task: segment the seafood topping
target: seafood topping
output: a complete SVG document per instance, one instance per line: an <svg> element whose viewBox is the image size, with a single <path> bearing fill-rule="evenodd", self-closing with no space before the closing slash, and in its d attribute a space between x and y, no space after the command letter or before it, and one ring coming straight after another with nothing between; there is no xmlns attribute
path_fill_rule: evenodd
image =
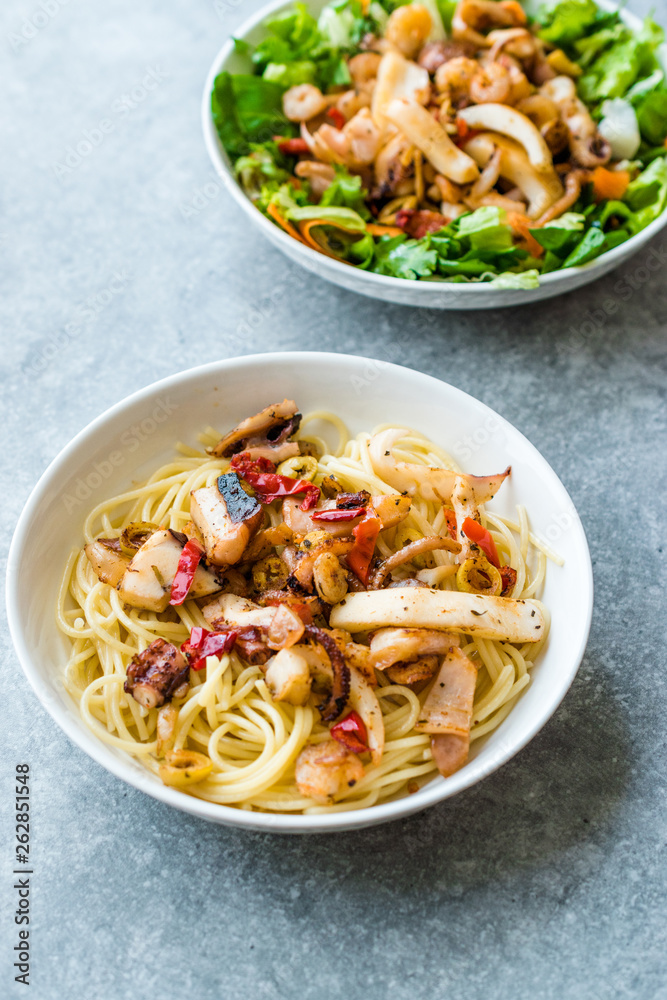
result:
<svg viewBox="0 0 667 1000"><path fill-rule="evenodd" d="M322 705L318 707L324 721L330 721L338 716L344 707L350 692L350 669L333 637L326 631L313 625L309 625L304 627L304 637L320 644L324 649L329 659L333 673L333 680L331 693L327 701Z"/></svg>
<svg viewBox="0 0 667 1000"><path fill-rule="evenodd" d="M185 658L175 646L161 638L157 638L144 651L134 656L127 670L127 678L124 685L124 690L133 696L135 700L148 709L158 707L171 699L182 688L184 693L187 688L189 667Z"/></svg>
<svg viewBox="0 0 667 1000"><path fill-rule="evenodd" d="M281 403L272 404L254 416L246 419L221 439L211 451L214 456L229 458L239 452L247 451L253 459L263 457L275 462L281 461L299 454L299 444L288 440L297 432L302 418L293 400L284 399Z"/></svg>
<svg viewBox="0 0 667 1000"><path fill-rule="evenodd" d="M264 516L261 505L244 491L235 472L230 472L218 478L217 486L203 487L191 493L191 516L204 541L207 558L216 566L229 566L239 561L251 538L261 526Z"/></svg>
<svg viewBox="0 0 667 1000"><path fill-rule="evenodd" d="M234 472L229 472L220 476L217 481L218 490L224 499L228 515L232 522L245 521L258 514L260 506L256 500L245 492L240 483L238 475Z"/></svg>
<svg viewBox="0 0 667 1000"><path fill-rule="evenodd" d="M354 785L364 776L364 767L358 756L332 738L323 743L307 745L297 757L295 774L298 790L303 795L323 804L331 803L341 794Z"/></svg>

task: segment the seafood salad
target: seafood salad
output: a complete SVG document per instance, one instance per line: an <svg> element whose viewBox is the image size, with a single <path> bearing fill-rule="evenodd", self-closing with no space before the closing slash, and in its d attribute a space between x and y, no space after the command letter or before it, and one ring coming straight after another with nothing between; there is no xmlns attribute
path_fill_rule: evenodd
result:
<svg viewBox="0 0 667 1000"><path fill-rule="evenodd" d="M542 274L585 264L632 237L667 208L667 82L657 55L664 31L649 17L639 33L591 0L558 0L537 8L511 0L423 0L407 4L396 0L333 0L315 17L302 2L279 11L265 22L265 37L256 45L238 40L235 47L247 61L248 73L217 75L211 97L213 119L238 181L256 207L297 241L347 265L403 279L487 282L503 288L536 287Z"/></svg>
<svg viewBox="0 0 667 1000"><path fill-rule="evenodd" d="M436 443L410 429L387 425L350 437L340 417L322 410L302 417L294 400L284 399L245 419L221 437L212 427L201 436L202 449L180 445L173 460L121 495L104 500L87 516L81 547L74 551L64 572L58 611L59 626L72 643L64 680L87 725L100 740L136 757L167 785L223 805L278 813L363 808L399 794L410 794L439 773L447 778L466 764L471 744L500 725L530 682L531 670L548 637L549 614L540 600L548 552L531 533L524 507L511 520L485 510L512 472L509 468L489 476L466 475ZM309 429L332 425L341 437L335 450Z"/></svg>

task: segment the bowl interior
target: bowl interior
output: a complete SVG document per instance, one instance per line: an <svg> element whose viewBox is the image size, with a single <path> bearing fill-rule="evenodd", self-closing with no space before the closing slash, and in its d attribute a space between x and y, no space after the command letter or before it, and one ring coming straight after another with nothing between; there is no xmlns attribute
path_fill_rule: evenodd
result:
<svg viewBox="0 0 667 1000"><path fill-rule="evenodd" d="M8 607L11 631L24 669L40 700L67 734L94 759L127 782L170 804L214 821L285 832L359 827L413 812L471 785L506 761L538 731L566 693L584 652L592 608L592 573L585 535L567 493L549 465L516 429L480 402L449 385L422 374L382 362L336 354L290 353L235 359L184 372L142 390L105 413L77 436L46 471L24 509L12 544L8 568ZM122 491L170 458L177 440L196 445L197 432L210 423L223 431L248 414L283 396L295 398L303 412L327 407L342 416L353 433L387 421L416 428L449 450L466 471L478 474L498 472L510 463L513 473L490 508L512 516L518 501L526 505L533 530L563 555L565 566L550 564L543 599L553 615L550 639L534 671L533 681L507 719L490 736L475 743L467 767L445 781L438 777L412 796L361 811L309 817L256 814L208 803L168 788L129 757L99 742L84 726L60 679L69 643L58 631L53 613L65 562L72 549L80 546L83 519L98 502Z"/></svg>
<svg viewBox="0 0 667 1000"><path fill-rule="evenodd" d="M230 161L218 137L211 114L210 96L215 78L223 69L233 73L252 73L251 59L236 50L233 39L229 39L217 54L205 82L202 106L202 122L206 147L215 168L234 199L271 241L292 259L322 277L359 293L397 303L438 308L493 308L537 301L581 287L608 272L636 252L667 224L667 209L646 228L624 243L582 266L552 272L540 277L539 288L513 290L497 289L487 284L450 283L439 281L409 281L354 268L317 252L293 239L255 208L235 178ZM233 35L256 45L266 34L263 24L270 14L293 6L293 0L274 0L250 17ZM639 31L643 22L635 15L621 8L620 17L634 31ZM307 7L317 16L329 0L307 0ZM595 0L602 9L612 11L619 7L610 0ZM667 69L667 46L662 46L658 56Z"/></svg>

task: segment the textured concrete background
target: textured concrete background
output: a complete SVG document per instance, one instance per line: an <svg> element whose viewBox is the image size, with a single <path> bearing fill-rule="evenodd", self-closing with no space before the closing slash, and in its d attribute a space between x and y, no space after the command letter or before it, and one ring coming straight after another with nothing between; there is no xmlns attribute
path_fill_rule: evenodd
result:
<svg viewBox="0 0 667 1000"><path fill-rule="evenodd" d="M32 995L39 1000L314 998L533 1000L665 997L665 750L664 571L665 333L667 237L659 237L626 266L585 290L542 305L489 314L437 313L377 305L302 273L264 242L220 189L204 152L199 123L200 90L211 60L225 37L257 6L254 2L29 0L5 0L0 11L2 130L0 309L2 313L3 497L1 508L3 553L26 497L46 465L77 431L113 402L156 379L196 363L268 349L340 350L388 359L438 375L483 399L526 433L560 474L583 517L595 564L597 600L590 646L578 678L556 717L520 756L474 790L404 822L338 837L280 838L228 830L192 820L122 785L73 747L37 703L17 665L4 625L0 743L3 765L0 813L0 995L14 998L26 992L13 982L11 776L16 762L29 760L33 771L34 898ZM107 120L101 142L76 164L67 151ZM651 2L629 4L643 14Z"/></svg>

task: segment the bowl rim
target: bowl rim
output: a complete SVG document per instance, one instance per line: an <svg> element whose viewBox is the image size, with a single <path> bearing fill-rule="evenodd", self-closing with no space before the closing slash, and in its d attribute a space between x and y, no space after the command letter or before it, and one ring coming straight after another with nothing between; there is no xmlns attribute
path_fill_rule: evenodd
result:
<svg viewBox="0 0 667 1000"><path fill-rule="evenodd" d="M225 152L222 147L213 120L210 101L214 80L234 51L234 39L243 39L273 12L293 5L294 0L272 0L246 19L221 47L214 59L206 78L201 107L201 117L205 146L216 173L239 206L250 215L256 225L285 251L300 256L343 278L349 274L349 266L299 243L272 222L257 209L243 191L233 174ZM667 206L656 219L625 242L583 265L558 270L539 277L539 287L557 286L562 283L567 284L575 275L586 274L591 282L608 271L642 246L667 225ZM458 295L469 296L475 293L486 295L502 291L488 283L454 283L428 280L410 282L424 289L424 297L441 297L444 291L450 290ZM369 285L376 285L378 291L405 288L407 280L355 268L355 273L362 275ZM642 21L637 15L608 0L595 0L599 6L609 11L617 10L621 18L635 33L641 29ZM530 289L501 289L506 294L525 295Z"/></svg>
<svg viewBox="0 0 667 1000"><path fill-rule="evenodd" d="M567 491L548 461L522 433L501 415L468 393L438 378L407 367L366 357L332 352L288 351L249 355L217 361L178 372L150 384L128 395L88 423L52 460L35 485L19 517L9 549L6 579L6 606L10 633L24 673L41 704L70 739L91 758L116 777L159 801L205 820L266 832L287 833L334 832L373 825L405 817L440 802L488 777L528 744L543 727L559 706L572 683L584 656L592 621L593 603L593 574L589 548L581 520ZM71 459L82 445L94 441L98 433L122 416L126 409L142 401L212 376L228 377L240 369L277 363L308 364L314 354L324 363L329 360L357 365L361 362L375 363L397 374L424 381L433 392L444 385L455 400L472 401L520 441L530 458L542 464L553 477L553 488L560 491L564 508L572 512L572 529L578 534L577 545L581 550L585 571L581 580L581 601L586 610L584 625L576 651L566 671L561 674L554 696L536 715L523 738L504 746L482 767L466 767L443 782L436 778L416 795L357 810L311 815L252 812L203 800L152 781L143 781L130 765L134 759L115 755L92 733L80 727L65 709L65 694L56 700L45 690L22 629L19 594L19 569L33 523L46 496L54 494Z"/></svg>

